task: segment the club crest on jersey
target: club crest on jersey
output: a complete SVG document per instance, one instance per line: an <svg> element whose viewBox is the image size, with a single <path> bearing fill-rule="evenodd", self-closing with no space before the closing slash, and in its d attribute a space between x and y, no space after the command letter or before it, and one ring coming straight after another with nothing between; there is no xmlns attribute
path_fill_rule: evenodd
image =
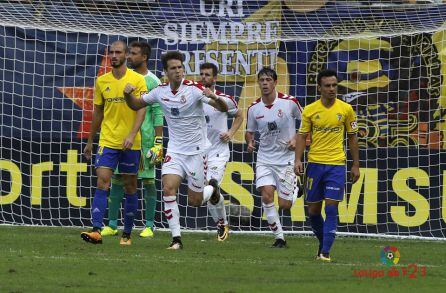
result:
<svg viewBox="0 0 446 293"><path fill-rule="evenodd" d="M279 109L277 114L279 118L282 118L283 116L283 111L280 109Z"/></svg>
<svg viewBox="0 0 446 293"><path fill-rule="evenodd" d="M268 122L268 129L269 131L273 131L277 129L277 124L274 120L274 122Z"/></svg>
<svg viewBox="0 0 446 293"><path fill-rule="evenodd" d="M341 121L342 117L342 114L338 113L337 114L338 121Z"/></svg>
<svg viewBox="0 0 446 293"><path fill-rule="evenodd" d="M180 113L178 108L171 108L171 115L174 116L179 116L179 112Z"/></svg>
<svg viewBox="0 0 446 293"><path fill-rule="evenodd" d="M106 92L110 91L110 88L107 86L105 90Z"/></svg>
<svg viewBox="0 0 446 293"><path fill-rule="evenodd" d="M182 95L180 99L180 102L184 104L185 102L186 104L186 99L184 95Z"/></svg>

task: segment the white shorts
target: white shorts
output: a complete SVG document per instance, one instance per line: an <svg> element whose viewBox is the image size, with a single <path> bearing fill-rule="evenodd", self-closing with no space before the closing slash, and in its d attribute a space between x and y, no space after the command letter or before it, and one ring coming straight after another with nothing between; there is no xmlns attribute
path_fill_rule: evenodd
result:
<svg viewBox="0 0 446 293"><path fill-rule="evenodd" d="M206 155L202 154L190 155L185 155L174 153L167 153L164 160L162 167L162 175L171 174L175 174L181 176L183 179L187 177L188 187L195 192L199 192L203 191L204 186L205 172L204 168L206 159Z"/></svg>
<svg viewBox="0 0 446 293"><path fill-rule="evenodd" d="M213 178L217 180L219 185L221 184L225 171L227 161L225 160L208 160L207 163L207 167L206 178L209 183L209 180Z"/></svg>
<svg viewBox="0 0 446 293"><path fill-rule="evenodd" d="M294 203L297 197L298 188L296 184L297 182L297 178L294 172L294 165L270 165L258 164L256 167L256 188L258 189L263 186L275 186L279 197L285 200L292 201L290 202Z"/></svg>

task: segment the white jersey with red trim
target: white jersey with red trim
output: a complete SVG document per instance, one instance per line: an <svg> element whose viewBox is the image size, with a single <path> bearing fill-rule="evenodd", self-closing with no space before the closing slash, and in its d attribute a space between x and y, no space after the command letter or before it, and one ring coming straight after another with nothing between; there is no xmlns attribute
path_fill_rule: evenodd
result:
<svg viewBox="0 0 446 293"><path fill-rule="evenodd" d="M210 147L210 143L207 137L207 130L203 107L203 105L209 103L209 98L203 95L203 86L193 81L183 80L177 91L172 91L169 83L164 83L151 91L142 95L142 99L146 102L150 104L157 102L163 111L168 127L169 139L167 151L169 152L187 155L192 155L205 152Z"/></svg>
<svg viewBox="0 0 446 293"><path fill-rule="evenodd" d="M219 91L214 91L214 93L225 101L228 107L228 112L222 112L207 104L204 104L204 109L205 117L207 125L207 136L209 140L212 145L208 152L208 160L219 159L228 161L230 157L230 152L228 144L220 140L220 134L228 131L228 116L234 116L238 109L237 103L232 96L227 95Z"/></svg>
<svg viewBox="0 0 446 293"><path fill-rule="evenodd" d="M248 108L247 119L247 131L252 132L259 132L259 148L257 154L257 163L279 165L294 164L294 151L288 149L287 145L288 141L292 139L296 133L296 119L301 119L301 115L302 109L296 98L277 92L276 97L271 105L265 105L260 97Z"/></svg>

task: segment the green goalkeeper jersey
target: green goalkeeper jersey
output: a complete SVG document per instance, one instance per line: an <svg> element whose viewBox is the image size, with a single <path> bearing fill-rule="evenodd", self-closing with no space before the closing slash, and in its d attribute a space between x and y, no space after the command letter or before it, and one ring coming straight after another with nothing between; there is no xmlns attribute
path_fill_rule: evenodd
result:
<svg viewBox="0 0 446 293"><path fill-rule="evenodd" d="M155 132L154 127L159 126L163 126L163 114L159 104L155 103L146 107L146 115L143 124L141 125L142 147L142 151L145 159L145 156L150 148L154 146L154 142ZM150 164L150 160L144 159L144 170L139 172L139 178L155 178L154 166ZM148 73L144 76L148 90L149 92L156 87L161 83L159 79L152 72L148 71Z"/></svg>

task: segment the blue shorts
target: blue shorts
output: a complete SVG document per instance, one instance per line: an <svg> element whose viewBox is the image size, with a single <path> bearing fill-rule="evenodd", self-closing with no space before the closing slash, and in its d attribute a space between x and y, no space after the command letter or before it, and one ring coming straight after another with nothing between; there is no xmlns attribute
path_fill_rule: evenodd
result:
<svg viewBox="0 0 446 293"><path fill-rule="evenodd" d="M319 202L325 199L329 199L337 201L342 201L344 197L344 188L346 180L346 165L330 165L314 163L308 163L305 175L306 202Z"/></svg>
<svg viewBox="0 0 446 293"><path fill-rule="evenodd" d="M122 174L137 174L139 170L139 166L141 154L141 150L121 150L113 149L105 147L99 147L95 160L95 168L103 167L108 168L114 170L118 167L119 172Z"/></svg>

